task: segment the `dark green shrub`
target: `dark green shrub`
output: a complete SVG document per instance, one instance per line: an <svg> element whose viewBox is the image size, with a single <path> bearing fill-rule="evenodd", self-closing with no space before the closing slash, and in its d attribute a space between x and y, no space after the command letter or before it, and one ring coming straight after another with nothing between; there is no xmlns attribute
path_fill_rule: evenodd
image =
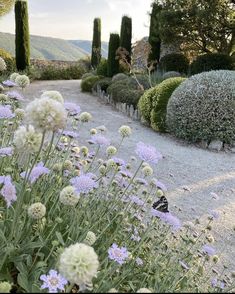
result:
<svg viewBox="0 0 235 294"><path fill-rule="evenodd" d="M177 71L180 73L182 73L187 74L189 70L189 61L185 55L178 53L173 53L171 54L166 55L160 59L160 69L164 72L173 71Z"/></svg>
<svg viewBox="0 0 235 294"><path fill-rule="evenodd" d="M91 66L94 68L96 68L100 62L101 58L101 19L99 18L95 18L94 20L93 37L92 47L91 62Z"/></svg>
<svg viewBox="0 0 235 294"><path fill-rule="evenodd" d="M97 67L97 73L98 75L107 76L107 73L108 63L107 59L103 58L102 58L98 66Z"/></svg>
<svg viewBox="0 0 235 294"><path fill-rule="evenodd" d="M28 3L27 1L23 1L17 0L15 3L15 39L16 55L15 53L16 59L16 66L19 71L22 71L26 69L30 64L30 41L29 32L28 11Z"/></svg>
<svg viewBox="0 0 235 294"><path fill-rule="evenodd" d="M50 65L42 70L41 71L41 75L40 79L43 80L66 80L77 79L81 79L84 73L84 67L83 69L80 65L76 65L68 67L63 68L57 67L59 68Z"/></svg>
<svg viewBox="0 0 235 294"><path fill-rule="evenodd" d="M97 91L98 87L103 91L107 92L107 88L111 85L112 82L111 78L106 78L102 79L98 81L94 84L93 89L95 91Z"/></svg>
<svg viewBox="0 0 235 294"><path fill-rule="evenodd" d="M174 71L171 71L164 73L162 77L163 79L164 80L175 77L181 77L181 74L178 72Z"/></svg>
<svg viewBox="0 0 235 294"><path fill-rule="evenodd" d="M170 98L175 89L185 80L185 78L177 77L173 78L169 78L158 85L155 88L154 96L152 98L151 122L151 126L154 130L162 132L166 132L166 121L167 105Z"/></svg>
<svg viewBox="0 0 235 294"><path fill-rule="evenodd" d="M7 66L7 72L12 73L14 70L15 72L15 61L11 54L6 51L5 50L0 48L0 58L1 56L4 60Z"/></svg>
<svg viewBox="0 0 235 294"><path fill-rule="evenodd" d="M127 16L123 16L122 19L121 29L120 38L120 47L124 48L126 49L128 53L127 60L130 64L131 60L132 48L132 20L131 18Z"/></svg>
<svg viewBox="0 0 235 294"><path fill-rule="evenodd" d="M120 38L118 34L110 34L109 46L108 59L108 64L107 75L108 77L112 77L116 74L119 73L119 61L116 57L116 52L120 45Z"/></svg>
<svg viewBox="0 0 235 294"><path fill-rule="evenodd" d="M128 80L129 78L129 76L123 73L119 73L115 75L114 75L112 79L112 82L115 82L113 83L125 80Z"/></svg>
<svg viewBox="0 0 235 294"><path fill-rule="evenodd" d="M143 87L146 90L150 88L150 86L149 77L147 75L141 74L137 74L136 77L138 81ZM133 82L134 82L136 87L139 88L139 84L137 82L134 78L132 78Z"/></svg>
<svg viewBox="0 0 235 294"><path fill-rule="evenodd" d="M94 74L90 72L86 73L84 73L81 78L83 80L87 78L87 77L94 76Z"/></svg>
<svg viewBox="0 0 235 294"><path fill-rule="evenodd" d="M206 54L198 56L196 60L192 62L191 67L190 65L191 70L191 74L195 74L200 73L205 71L216 70L224 69L225 70L232 70L233 68L233 61L232 57L224 54L216 53L208 53L210 54Z"/></svg>
<svg viewBox="0 0 235 294"><path fill-rule="evenodd" d="M113 97L113 99L115 102L126 103L127 105L131 105L136 109L140 98L143 94L143 91L129 88L125 88L127 89L120 89L120 90L117 94L117 95Z"/></svg>
<svg viewBox="0 0 235 294"><path fill-rule="evenodd" d="M81 88L83 92L92 92L92 89L95 83L103 78L104 77L98 76L91 76L89 77L88 77L83 80L82 80L81 84Z"/></svg>

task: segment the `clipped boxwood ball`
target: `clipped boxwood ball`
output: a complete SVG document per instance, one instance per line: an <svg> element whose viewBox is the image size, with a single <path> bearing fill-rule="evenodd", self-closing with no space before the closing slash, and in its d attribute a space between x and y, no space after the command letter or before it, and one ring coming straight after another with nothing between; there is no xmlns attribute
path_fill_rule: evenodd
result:
<svg viewBox="0 0 235 294"><path fill-rule="evenodd" d="M175 89L185 80L185 78L177 77L173 78L169 78L161 83L157 86L156 85L156 90L152 99L151 121L151 126L154 130L162 132L166 132L166 119L167 105L170 98Z"/></svg>
<svg viewBox="0 0 235 294"><path fill-rule="evenodd" d="M89 76L83 80L82 79L81 86L82 92L92 92L92 89L95 83L101 79L103 78L99 76L96 76L92 75L94 76Z"/></svg>
<svg viewBox="0 0 235 294"><path fill-rule="evenodd" d="M213 140L219 140L230 144L235 138L235 71L220 70L201 73L191 77L182 83L173 93L168 103L167 110L167 118L166 120L168 129L178 137L194 142L204 140L209 142Z"/></svg>

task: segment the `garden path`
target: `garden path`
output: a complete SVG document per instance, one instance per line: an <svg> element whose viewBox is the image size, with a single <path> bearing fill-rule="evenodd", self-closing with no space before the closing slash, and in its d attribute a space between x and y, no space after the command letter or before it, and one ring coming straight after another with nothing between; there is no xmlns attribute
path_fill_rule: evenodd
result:
<svg viewBox="0 0 235 294"><path fill-rule="evenodd" d="M57 90L61 92L66 101L78 103L83 111L87 111L91 113L93 117L93 122L89 123L89 128L105 125L108 129L107 136L111 139L113 144L118 143L119 137L116 132L121 125L128 125L132 127L133 134L130 138L126 140L125 145L120 151L119 156L128 159L134 152L136 143L140 141L153 145L162 153L164 157L155 168L158 179L165 183L168 188L167 197L170 204L170 210L177 214L180 219L185 220L192 220L199 216L205 223L208 211L213 210L220 212L220 219L216 221L215 225L212 232L216 241L215 246L218 251L224 250L222 258L227 266L235 271L235 154L222 152L218 153L204 150L194 146L183 143L168 135L161 135L146 127L139 122L133 121L123 114L113 109L110 105L106 105L97 97L87 94L81 93L80 86L80 81L38 81L33 83L26 91L26 96L30 99L38 97L45 90ZM89 138L89 132L81 131L81 139ZM219 196L215 200L215 194Z"/></svg>

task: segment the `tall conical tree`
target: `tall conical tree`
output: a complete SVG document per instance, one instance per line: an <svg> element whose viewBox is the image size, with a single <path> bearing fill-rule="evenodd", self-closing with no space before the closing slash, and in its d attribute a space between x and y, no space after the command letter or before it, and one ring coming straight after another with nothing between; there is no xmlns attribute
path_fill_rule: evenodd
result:
<svg viewBox="0 0 235 294"><path fill-rule="evenodd" d="M152 8L151 17L150 28L149 39L149 43L151 46L151 51L148 57L148 62L159 62L160 56L161 44L161 40L159 30L159 16L162 8L161 5L157 4L158 3L153 3Z"/></svg>
<svg viewBox="0 0 235 294"><path fill-rule="evenodd" d="M92 49L91 64L93 68L96 68L100 62L101 58L101 19L99 18L95 18L94 21L93 36Z"/></svg>
<svg viewBox="0 0 235 294"><path fill-rule="evenodd" d="M26 0L17 0L15 4L15 22L16 30L15 34L16 62L16 66L18 70L25 70L30 64L30 41L29 30L28 9L28 4Z"/></svg>
<svg viewBox="0 0 235 294"><path fill-rule="evenodd" d="M116 57L116 52L117 50L120 46L120 39L119 34L110 34L109 46L108 59L108 66L107 73L108 77L112 77L116 74L119 73L119 61Z"/></svg>
<svg viewBox="0 0 235 294"><path fill-rule="evenodd" d="M131 62L132 46L132 20L131 18L127 16L123 16L122 19L121 29L120 40L120 47L124 48L128 51L129 55L128 54L127 59L129 63Z"/></svg>

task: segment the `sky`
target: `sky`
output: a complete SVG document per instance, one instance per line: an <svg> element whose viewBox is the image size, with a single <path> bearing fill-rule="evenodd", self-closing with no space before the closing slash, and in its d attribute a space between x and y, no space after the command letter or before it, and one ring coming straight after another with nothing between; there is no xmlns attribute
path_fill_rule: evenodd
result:
<svg viewBox="0 0 235 294"><path fill-rule="evenodd" d="M133 23L133 40L135 41L149 35L149 17L148 13L150 12L152 0L65 0L28 0L30 21L30 33L33 35L37 35L54 37L66 39L72 39L91 40L93 32L93 21L95 17L100 17L102 21L102 41L109 41L109 34L115 32L120 32L121 19L124 14L132 17ZM6 16L5 16L0 19L0 31L3 32L14 33L15 28L14 19L14 13L12 12Z"/></svg>

